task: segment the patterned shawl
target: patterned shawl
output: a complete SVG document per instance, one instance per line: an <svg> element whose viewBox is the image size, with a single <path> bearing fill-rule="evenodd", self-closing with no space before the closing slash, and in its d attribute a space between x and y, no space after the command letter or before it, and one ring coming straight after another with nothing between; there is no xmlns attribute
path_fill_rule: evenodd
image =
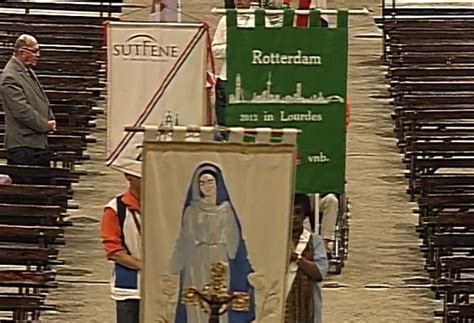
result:
<svg viewBox="0 0 474 323"><path fill-rule="evenodd" d="M286 302L285 319L285 323L313 323L314 319L313 285L315 282L300 269L298 269ZM313 243L311 237L305 249L302 254L303 258L313 261ZM295 245L299 242L298 241L294 241Z"/></svg>

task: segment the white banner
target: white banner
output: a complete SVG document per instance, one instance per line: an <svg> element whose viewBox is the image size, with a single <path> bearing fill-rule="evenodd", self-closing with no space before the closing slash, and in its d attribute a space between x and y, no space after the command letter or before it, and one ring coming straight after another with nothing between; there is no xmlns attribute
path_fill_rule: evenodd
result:
<svg viewBox="0 0 474 323"><path fill-rule="evenodd" d="M204 24L176 24L154 23L112 22L107 27L107 77L108 83L107 98L107 165L115 169L139 176L141 175L141 146L143 138L143 133L125 133L124 127L132 125L136 126L165 124L170 125L204 125L209 118L206 109L206 62L207 46L206 29Z"/></svg>
<svg viewBox="0 0 474 323"><path fill-rule="evenodd" d="M286 278L290 247L290 229L294 162L295 158L294 146L206 143L146 142L144 149L144 168L142 205L144 236L144 267L142 279L142 322L208 323L208 317L199 306L185 306L182 302L182 292L191 286L200 289L210 282L210 265L215 262L224 262L228 267L225 283L231 293L242 292L250 296L250 309L243 311L230 310L220 318L220 322L232 323L237 322L280 323L284 320Z"/></svg>

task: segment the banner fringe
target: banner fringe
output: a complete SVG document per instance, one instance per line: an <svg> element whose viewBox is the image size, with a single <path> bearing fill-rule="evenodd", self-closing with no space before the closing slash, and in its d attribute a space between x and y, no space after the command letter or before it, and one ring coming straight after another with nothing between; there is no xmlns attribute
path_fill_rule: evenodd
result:
<svg viewBox="0 0 474 323"><path fill-rule="evenodd" d="M143 127L126 127L126 131L133 132L144 132L144 141L151 141L196 142L214 142L249 143L253 143L246 141L246 137L250 136L256 137L255 144L286 144L295 145L298 135L303 132L299 129L293 128L276 129L270 128L251 128L235 127L227 128L204 126L174 126L172 127L147 125ZM227 140L219 140L219 136L227 137ZM274 138L281 138L281 142L275 142Z"/></svg>

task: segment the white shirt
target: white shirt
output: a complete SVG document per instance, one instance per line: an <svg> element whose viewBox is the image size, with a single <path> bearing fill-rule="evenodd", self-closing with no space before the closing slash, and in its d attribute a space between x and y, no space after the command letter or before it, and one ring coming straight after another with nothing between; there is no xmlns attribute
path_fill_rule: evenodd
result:
<svg viewBox="0 0 474 323"><path fill-rule="evenodd" d="M142 260L142 244L141 235L132 213L127 207L126 212L122 230L123 230L124 242L128 250L132 256L138 259ZM113 270L110 283L111 289L111 298L117 301L121 301L131 299L140 299L140 286L141 282L140 277L140 271L137 272L137 288L134 289L115 287L115 270ZM106 207L111 208L116 213L118 212L118 208L116 198L114 198L108 203ZM139 226L141 226L141 218L140 214L136 212L135 215Z"/></svg>
<svg viewBox="0 0 474 323"><path fill-rule="evenodd" d="M222 60L222 65L218 78L224 81L227 80L226 63L226 52L227 42L226 38L227 34L227 27L226 16L224 15L219 22L216 29L212 43L212 49L215 60ZM242 14L237 16L237 26L241 28L253 28L255 25L255 16L252 14ZM282 27L282 18L280 18L276 21L266 16L266 27L270 28L273 27Z"/></svg>

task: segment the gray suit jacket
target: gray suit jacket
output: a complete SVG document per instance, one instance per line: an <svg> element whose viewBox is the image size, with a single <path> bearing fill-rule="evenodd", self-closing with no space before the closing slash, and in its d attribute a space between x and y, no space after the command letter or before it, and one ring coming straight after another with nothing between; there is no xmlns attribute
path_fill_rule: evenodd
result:
<svg viewBox="0 0 474 323"><path fill-rule="evenodd" d="M48 120L55 119L50 110L48 98L39 83L33 71L37 83L31 78L26 69L22 64L12 57L6 65L3 71L1 81L1 94L5 116L5 148L10 149L18 147L47 148L47 126Z"/></svg>

